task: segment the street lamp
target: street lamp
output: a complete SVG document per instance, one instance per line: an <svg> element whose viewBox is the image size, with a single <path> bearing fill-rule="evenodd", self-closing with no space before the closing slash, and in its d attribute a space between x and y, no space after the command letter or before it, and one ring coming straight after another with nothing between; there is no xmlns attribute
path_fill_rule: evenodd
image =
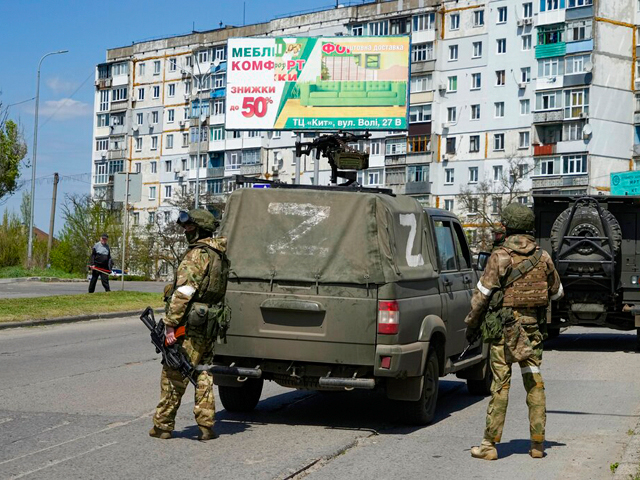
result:
<svg viewBox="0 0 640 480"><path fill-rule="evenodd" d="M32 160L32 174L30 200L29 234L28 237L28 247L27 264L28 268L32 268L33 237L34 221L35 192L36 170L37 146L38 120L39 98L40 73L41 65L44 59L49 56L59 54L63 54L68 52L68 50L61 50L45 54L39 61L37 73L37 84L35 102L35 121ZM53 232L49 232L49 236L53 236Z"/></svg>

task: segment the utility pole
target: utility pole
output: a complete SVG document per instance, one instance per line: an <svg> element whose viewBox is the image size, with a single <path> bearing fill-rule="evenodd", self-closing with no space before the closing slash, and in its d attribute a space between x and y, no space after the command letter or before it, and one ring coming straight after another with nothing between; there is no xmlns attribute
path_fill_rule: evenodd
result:
<svg viewBox="0 0 640 480"><path fill-rule="evenodd" d="M50 221L49 234L48 238L46 258L45 265L49 268L50 253L51 253L54 230L55 217L57 194L57 188L59 181L59 174L54 172L53 191Z"/></svg>
<svg viewBox="0 0 640 480"><path fill-rule="evenodd" d="M121 290L124 291L125 264L126 256L126 251L127 237L126 239L128 220L128 210L129 190L129 186L130 178L129 180L130 161L126 168L125 189L125 199L123 203L124 212L123 213L123 227L122 250L122 255L121 278Z"/></svg>

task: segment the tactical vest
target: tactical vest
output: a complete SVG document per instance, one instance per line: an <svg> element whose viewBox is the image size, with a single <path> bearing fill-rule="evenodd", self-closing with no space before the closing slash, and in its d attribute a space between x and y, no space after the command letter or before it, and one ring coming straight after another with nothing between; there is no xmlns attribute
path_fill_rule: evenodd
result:
<svg viewBox="0 0 640 480"><path fill-rule="evenodd" d="M518 308L526 308L543 307L548 305L548 289L546 265L544 261L540 260L533 268L505 288L502 305L505 307ZM530 258L530 256L521 255L508 248L502 247L509 252L511 259L511 268L514 269L520 264Z"/></svg>

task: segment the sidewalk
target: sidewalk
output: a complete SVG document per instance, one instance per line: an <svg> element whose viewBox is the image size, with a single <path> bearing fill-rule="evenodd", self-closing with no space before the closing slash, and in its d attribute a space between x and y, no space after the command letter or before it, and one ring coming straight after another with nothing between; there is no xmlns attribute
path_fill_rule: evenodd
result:
<svg viewBox="0 0 640 480"><path fill-rule="evenodd" d="M0 278L0 284L20 283L25 282L37 282L35 281L44 282L87 282L87 279L75 278L69 278L47 277L19 277L15 278Z"/></svg>
<svg viewBox="0 0 640 480"><path fill-rule="evenodd" d="M138 316L143 312L141 311L125 311L123 312L119 312L97 313L84 315L61 317L50 319L41 319L18 322L0 322L0 330L24 327L30 327L50 325L71 323L85 321L123 317ZM162 308L154 309L154 313L161 313L165 310Z"/></svg>

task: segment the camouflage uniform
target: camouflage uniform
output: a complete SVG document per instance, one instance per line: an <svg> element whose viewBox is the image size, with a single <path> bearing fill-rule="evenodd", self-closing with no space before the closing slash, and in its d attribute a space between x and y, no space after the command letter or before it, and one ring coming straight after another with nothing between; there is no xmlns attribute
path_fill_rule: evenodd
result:
<svg viewBox="0 0 640 480"><path fill-rule="evenodd" d="M472 297L472 308L465 321L470 329L478 329L489 306L492 295L500 289L504 294L503 306L511 310L505 310L511 318L506 322L518 321L512 325L521 325L533 351L529 358L519 362L527 395L527 404L529 408L530 435L532 443L540 445L544 442L546 418L546 403L543 379L540 372L542 357L542 341L543 337L538 325L538 319L549 300L559 299L563 294L561 282L552 260L547 252L543 251L539 261L535 268L524 275L517 281L503 290L502 285L514 267L540 250L530 235L519 234L509 236L502 247L496 248L489 259ZM491 445L501 440L508 402L513 360L505 348L505 337L492 341L490 347L490 364L493 375L492 396L488 406L483 446Z"/></svg>
<svg viewBox="0 0 640 480"><path fill-rule="evenodd" d="M209 267L210 257L205 248L192 248L186 254L178 267L173 293L167 302L165 324L175 328L185 323L185 316L191 301L198 294ZM161 399L157 407L153 420L155 427L164 431L173 431L175 424L175 417L188 383L177 370L163 366L161 377ZM197 327L189 325L185 336L177 340L185 354L193 365L208 363L212 360L214 340L207 336L207 323ZM215 410L212 374L202 371L197 378L193 410L197 424L201 427L211 428L214 422ZM202 238L195 243L207 244L220 251L226 251L226 238Z"/></svg>

